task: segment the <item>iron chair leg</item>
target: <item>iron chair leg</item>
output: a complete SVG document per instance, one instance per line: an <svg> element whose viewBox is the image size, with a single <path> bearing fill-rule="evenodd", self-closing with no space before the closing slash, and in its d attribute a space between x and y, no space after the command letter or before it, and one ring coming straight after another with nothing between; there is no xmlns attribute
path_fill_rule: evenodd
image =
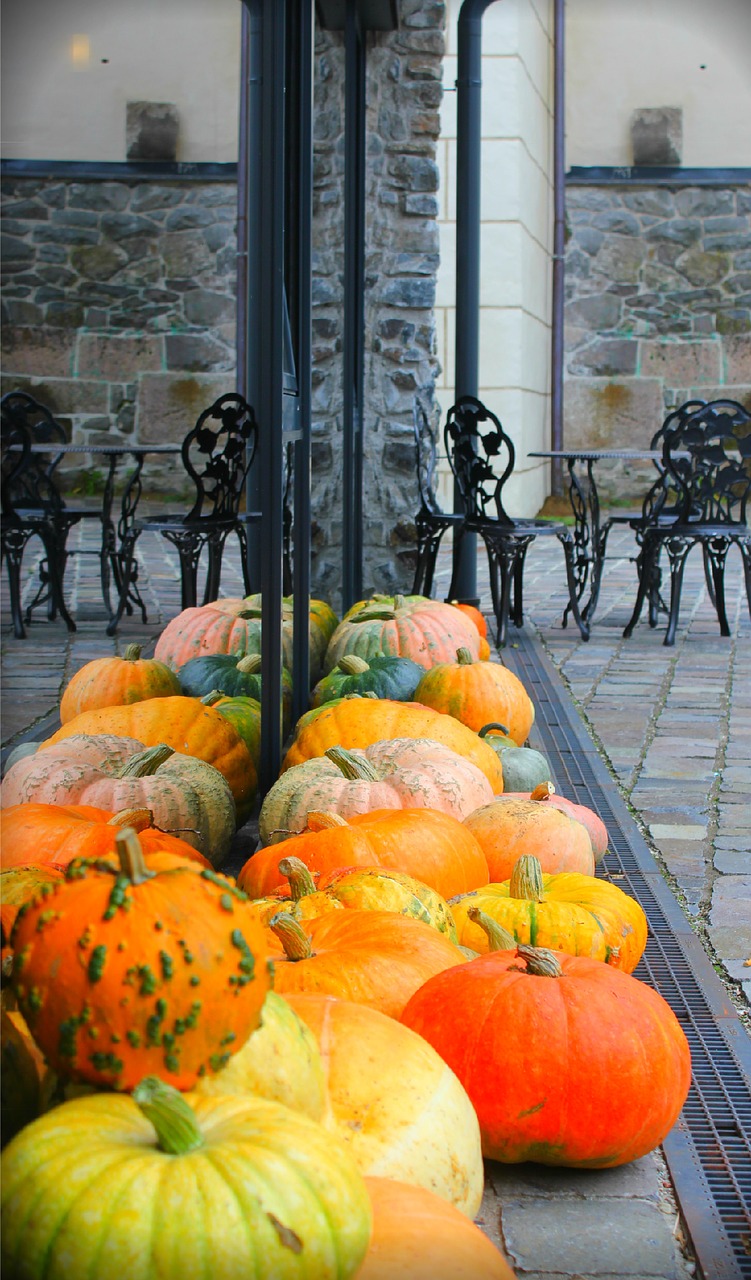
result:
<svg viewBox="0 0 751 1280"><path fill-rule="evenodd" d="M204 605L216 600L219 594L224 544L226 539L226 532L212 531L206 540L208 551L208 567L203 599Z"/></svg>
<svg viewBox="0 0 751 1280"><path fill-rule="evenodd" d="M719 621L721 635L729 637L730 633L726 610L724 584L725 565L730 544L725 538L713 538L702 543L702 548L704 556L705 572L708 561L710 567L713 590L710 594Z"/></svg>
<svg viewBox="0 0 751 1280"><path fill-rule="evenodd" d="M647 598L659 558L660 547L659 542L646 534L637 559L638 581L638 587L636 599L631 617L623 631L624 638L630 637L639 619L645 599Z"/></svg>
<svg viewBox="0 0 751 1280"><path fill-rule="evenodd" d="M19 639L26 638L21 602L20 572L24 549L28 539L20 530L8 529L3 536L2 552L7 564L11 613L15 637Z"/></svg>
<svg viewBox="0 0 751 1280"><path fill-rule="evenodd" d="M670 566L671 589L668 624L663 644L670 647L674 644L679 614L681 590L686 560L693 543L683 538L668 538L666 544ZM730 634L726 631L722 634Z"/></svg>
<svg viewBox="0 0 751 1280"><path fill-rule="evenodd" d="M59 613L69 631L75 632L77 628L67 609L63 592L64 573L67 556L64 543L62 543L53 529L44 528L37 531L46 553L49 580L50 598L49 616L53 618Z"/></svg>

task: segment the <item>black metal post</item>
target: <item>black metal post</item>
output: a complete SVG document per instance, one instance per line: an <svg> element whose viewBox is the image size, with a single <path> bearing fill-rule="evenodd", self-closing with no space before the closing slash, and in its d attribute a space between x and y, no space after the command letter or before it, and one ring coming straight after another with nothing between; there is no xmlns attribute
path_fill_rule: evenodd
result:
<svg viewBox="0 0 751 1280"><path fill-rule="evenodd" d="M345 21L345 153L343 413L342 610L345 610L362 597L363 530L362 525L364 300L365 149L365 92L366 70L365 41L356 5L348 4Z"/></svg>
<svg viewBox="0 0 751 1280"><path fill-rule="evenodd" d="M551 449L563 450L563 362L565 255L565 190L564 45L565 27L564 0L554 0L554 214L552 296L551 438ZM562 459L552 459L551 490L556 497L563 494Z"/></svg>
<svg viewBox="0 0 751 1280"><path fill-rule="evenodd" d="M482 16L493 0L464 0L458 19L457 44L457 153L456 294L455 399L465 395L477 395L479 380L480 246ZM477 537L472 534L463 536L459 547L454 549L454 587L459 600L477 602ZM454 486L454 510L462 511L460 494Z"/></svg>
<svg viewBox="0 0 751 1280"><path fill-rule="evenodd" d="M247 388L260 425L257 468L262 516L259 535L262 612L261 758L258 789L263 796L277 778L281 762L283 477L284 452L282 418L284 325L285 106L286 5L275 0L250 0L251 43L257 42L252 64L261 74L249 79L249 143L248 222L254 238L249 244L248 303ZM293 673L296 681L304 673Z"/></svg>
<svg viewBox="0 0 751 1280"><path fill-rule="evenodd" d="M262 147L261 68L263 20L261 0L244 0L241 39L240 129L238 163L238 331L237 335L238 387L258 413L258 391L262 378L253 344L256 340L262 293L259 278L259 219L261 190L254 167L259 163ZM249 525L247 544L247 576L254 590L261 583L261 539ZM259 459L249 472L246 483L246 510L253 511L262 510L263 494ZM244 288L244 299L240 299L240 287Z"/></svg>

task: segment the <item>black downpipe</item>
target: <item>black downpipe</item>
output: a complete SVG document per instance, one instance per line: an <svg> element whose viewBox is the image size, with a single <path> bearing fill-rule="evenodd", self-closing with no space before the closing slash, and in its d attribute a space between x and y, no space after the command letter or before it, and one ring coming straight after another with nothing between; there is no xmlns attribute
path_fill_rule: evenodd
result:
<svg viewBox="0 0 751 1280"><path fill-rule="evenodd" d="M552 293L552 356L551 379L551 450L563 450L563 351L564 329L565 235L565 150L564 41L565 33L564 0L554 0L554 215ZM551 490L553 495L561 496L563 492L562 459L552 459Z"/></svg>
<svg viewBox="0 0 751 1280"><path fill-rule="evenodd" d="M465 395L477 395L479 383L480 255L481 127L482 19L485 11L494 0L464 0L458 18L456 233L456 294L455 399ZM453 552L454 589L458 598L466 602L479 603L477 592L477 536L467 533ZM460 494L454 486L454 511L462 511Z"/></svg>
<svg viewBox="0 0 751 1280"><path fill-rule="evenodd" d="M261 377L252 343L257 341L257 318L260 310L261 291L258 278L260 259L258 252L260 203L258 176L253 170L260 162L262 143L261 119L261 37L263 29L262 0L244 0L241 43L240 133L238 153L238 267L237 336L238 388L258 413L258 396ZM255 589L261 579L261 539L251 525L248 530L247 567L248 580ZM246 479L246 511L263 510L263 490L258 458Z"/></svg>
<svg viewBox="0 0 751 1280"><path fill-rule="evenodd" d="M345 97L344 262L343 438L342 571L342 612L362 597L363 567L362 490L363 452L364 285L365 193L365 99L366 59L365 40L356 5L347 5L345 27Z"/></svg>

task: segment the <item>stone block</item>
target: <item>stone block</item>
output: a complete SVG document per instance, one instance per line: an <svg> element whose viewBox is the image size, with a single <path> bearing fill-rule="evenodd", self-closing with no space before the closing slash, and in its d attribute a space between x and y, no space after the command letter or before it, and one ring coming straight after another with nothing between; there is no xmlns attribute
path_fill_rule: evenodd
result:
<svg viewBox="0 0 751 1280"><path fill-rule="evenodd" d="M521 1204L503 1204L502 1225L505 1247L512 1266L524 1274L534 1271L584 1276L615 1274L640 1280L658 1276L663 1280L676 1280L679 1275L677 1249L672 1232L672 1222L654 1203L625 1199L617 1214L609 1218L607 1232L602 1232L603 1208L593 1196L585 1202L528 1200ZM545 1231L540 1232L540 1220L544 1211Z"/></svg>
<svg viewBox="0 0 751 1280"><path fill-rule="evenodd" d="M640 343L640 368L642 376L660 378L670 387L681 387L720 380L722 364L722 349L719 341L663 341L642 339Z"/></svg>
<svg viewBox="0 0 751 1280"><path fill-rule="evenodd" d="M722 346L726 365L726 379L729 384L751 384L751 335L729 335L724 337Z"/></svg>
<svg viewBox="0 0 751 1280"><path fill-rule="evenodd" d="M236 309L235 299L231 296L204 289L195 289L185 294L184 303L185 315L190 324L201 325L208 327L225 320L234 320Z"/></svg>
<svg viewBox="0 0 751 1280"><path fill-rule="evenodd" d="M589 373L593 375L613 376L634 374L636 370L638 349L639 344L636 340L620 339L601 339L582 349L578 350L569 362L568 368L571 373Z"/></svg>
<svg viewBox="0 0 751 1280"><path fill-rule="evenodd" d="M221 395L234 390L234 377L232 373L217 375L189 375L177 373L146 373L139 378L136 424L138 440L144 443L180 443L203 411Z"/></svg>
<svg viewBox="0 0 751 1280"><path fill-rule="evenodd" d="M71 378L60 378L40 376L28 376L23 378L14 378L14 386L28 391L38 400L50 409L55 417L71 414L108 414L108 390L106 384L98 383ZM4 375L6 379L10 379L10 373L6 370Z"/></svg>
<svg viewBox="0 0 751 1280"><path fill-rule="evenodd" d="M611 292L602 292L580 298L568 304L565 309L565 322L567 326L571 324L599 332L616 326L621 314L621 300Z"/></svg>
<svg viewBox="0 0 751 1280"><path fill-rule="evenodd" d="M682 109L677 107L661 107L657 108L640 108L632 113L630 126L633 155L634 166L647 166L651 165L670 166L680 165L682 156Z"/></svg>
<svg viewBox="0 0 751 1280"><path fill-rule="evenodd" d="M235 354L224 345L216 340L211 333L197 333L169 334L164 338L167 369L200 372L211 372L216 370L234 368Z"/></svg>
<svg viewBox="0 0 751 1280"><path fill-rule="evenodd" d="M158 246L164 258L165 274L168 279L192 278L211 267L213 263L213 256L200 233L193 231L183 231L181 232L167 232L160 238Z"/></svg>
<svg viewBox="0 0 751 1280"><path fill-rule="evenodd" d="M68 377L72 373L75 349L75 332L65 329L46 330L36 326L9 325L2 328L2 347L4 371L7 376L17 375L29 375L41 378Z"/></svg>
<svg viewBox="0 0 751 1280"><path fill-rule="evenodd" d="M84 277L98 281L106 281L116 274L128 261L128 256L124 250L118 246L110 243L99 244L76 247L71 254L71 263L75 270Z"/></svg>
<svg viewBox="0 0 751 1280"><path fill-rule="evenodd" d="M564 386L564 433L565 445L570 447L615 448L648 448L653 434L663 420L664 410L661 381L655 378L631 378L611 379L574 377L566 379Z"/></svg>
<svg viewBox="0 0 751 1280"><path fill-rule="evenodd" d="M83 333L79 335L77 369L78 375L109 381L123 381L136 377L143 372L161 370L163 366L163 339L158 336L114 336Z"/></svg>

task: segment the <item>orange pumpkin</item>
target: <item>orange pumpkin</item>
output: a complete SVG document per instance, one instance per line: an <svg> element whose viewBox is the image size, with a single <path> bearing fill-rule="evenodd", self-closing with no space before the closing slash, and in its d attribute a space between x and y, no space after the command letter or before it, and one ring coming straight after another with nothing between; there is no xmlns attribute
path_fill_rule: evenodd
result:
<svg viewBox="0 0 751 1280"><path fill-rule="evenodd" d="M491 883L499 883L510 879L515 864L522 855L531 854L539 860L542 871L547 873L578 872L590 876L594 875L595 863L590 837L582 823L544 802L530 799L512 799L507 796L497 796L493 802L478 809L465 820L465 825L475 837L486 855Z"/></svg>
<svg viewBox="0 0 751 1280"><path fill-rule="evenodd" d="M485 1157L510 1164L530 1160L545 1164L587 1168L611 1168L640 1158L661 1143L677 1119L688 1092L691 1073L690 1051L684 1032L666 1001L652 987L600 961L520 945L517 950L491 952L430 980L408 1003L401 1020L430 1042L461 1079L478 1113Z"/></svg>
<svg viewBox="0 0 751 1280"><path fill-rule="evenodd" d="M156 1073L178 1088L189 1089L203 1073L218 1071L258 1025L261 1008L270 983L263 929L228 879L184 861L159 871L146 863L136 833L125 828L116 838L119 865L78 859L68 869L64 883L43 888L19 913L11 938L14 954L13 983L19 1006L39 1046L55 1071L90 1084L130 1091L145 1075Z"/></svg>
<svg viewBox="0 0 751 1280"><path fill-rule="evenodd" d="M366 1176L365 1181L373 1211L373 1226L369 1250L357 1275L357 1280L456 1280L460 1276L470 1280L514 1280L514 1274L501 1254L479 1227L453 1205L424 1187L388 1178Z"/></svg>
<svg viewBox="0 0 751 1280"><path fill-rule="evenodd" d="M541 783L531 792L517 792L509 791L504 793L504 798L542 800L583 823L589 833L596 864L600 863L608 850L608 832L601 818L590 808L556 793L554 785L549 780Z"/></svg>
<svg viewBox="0 0 751 1280"><path fill-rule="evenodd" d="M60 706L61 724L66 723L82 712L110 706L118 706L153 698L180 695L181 687L176 675L163 663L155 659L141 659L141 645L129 644L121 656L107 656L88 662L73 676L64 692Z"/></svg>
<svg viewBox="0 0 751 1280"><path fill-rule="evenodd" d="M244 821L251 809L257 785L256 770L247 748L236 731L218 711L194 698L175 696L147 700L129 705L84 712L71 720L41 744L40 750L73 734L108 734L133 738L148 747L164 743L180 754L195 756L215 766L226 778L234 797L239 818Z"/></svg>
<svg viewBox="0 0 751 1280"><path fill-rule="evenodd" d="M452 716L476 732L491 722L501 722L508 727L508 734L519 744L526 742L534 720L534 706L523 684L515 674L498 662L477 661L467 648L458 648L454 660L437 665L423 676L414 694L414 700Z"/></svg>
<svg viewBox="0 0 751 1280"><path fill-rule="evenodd" d="M431 739L449 747L482 770L496 794L503 790L502 764L493 749L473 732L450 716L416 703L403 703L391 700L353 697L329 702L304 714L297 723L296 735L283 763L283 771L312 757L322 756L329 747L338 746L363 749L378 741L405 737Z"/></svg>
<svg viewBox="0 0 751 1280"><path fill-rule="evenodd" d="M12 866L0 871L0 938L3 949L8 946L11 932L20 908L44 885L64 879L64 870L54 867L28 863L18 866Z"/></svg>
<svg viewBox="0 0 751 1280"><path fill-rule="evenodd" d="M485 617L477 607L457 600L452 600L447 603L458 609L473 621L481 637L487 638L487 623Z"/></svg>
<svg viewBox="0 0 751 1280"><path fill-rule="evenodd" d="M459 611L444 603L420 596L386 596L380 595L357 603L346 613L329 640L324 661L324 672L330 672L345 654L354 654L367 660L378 655L407 657L426 670L453 655L459 646L466 646L475 657L479 656L480 636L474 623Z"/></svg>
<svg viewBox="0 0 751 1280"><path fill-rule="evenodd" d="M73 859L113 857L118 829L127 825L137 831L145 856L164 854L205 867L210 867L210 862L191 846L177 837L153 828L151 812L145 809L128 809L117 813L85 805L62 805L31 802L5 808L0 813L1 856L3 869L18 868L31 863L64 871Z"/></svg>
<svg viewBox="0 0 751 1280"><path fill-rule="evenodd" d="M281 996L294 992L320 992L369 1006L389 1016L398 1018L411 995L430 977L447 968L465 963L466 957L462 951L428 924L390 912L353 910L334 911L308 920L296 921L288 913L280 912L268 923L284 950L273 953L274 989Z"/></svg>
<svg viewBox="0 0 751 1280"><path fill-rule="evenodd" d="M378 866L398 870L414 877L438 892L444 899L488 883L488 864L478 843L466 826L450 816L433 810L384 810L358 816L347 822L336 815L308 814L308 831L281 844L260 849L245 863L238 876L238 885L254 899L274 893L285 882L278 863L284 858L297 857L314 873L329 873L344 867Z"/></svg>

